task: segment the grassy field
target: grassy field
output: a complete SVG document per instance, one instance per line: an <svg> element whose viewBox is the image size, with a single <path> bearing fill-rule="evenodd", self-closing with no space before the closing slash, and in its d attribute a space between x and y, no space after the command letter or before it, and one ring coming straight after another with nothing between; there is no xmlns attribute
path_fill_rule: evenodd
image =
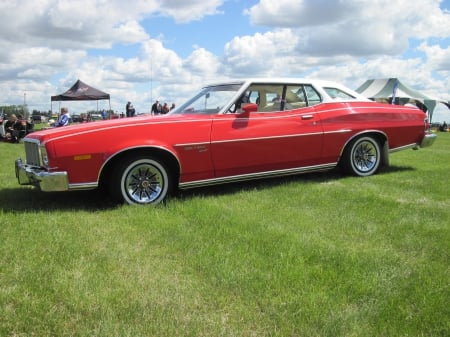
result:
<svg viewBox="0 0 450 337"><path fill-rule="evenodd" d="M450 336L450 133L440 133L433 147L416 151L410 150L391 154L391 168L367 178L347 177L331 172L200 189L181 193L166 204L155 207L141 207L113 204L99 192L44 193L17 184L14 174L14 158L24 155L23 145L0 143L0 336L361 336Z"/></svg>

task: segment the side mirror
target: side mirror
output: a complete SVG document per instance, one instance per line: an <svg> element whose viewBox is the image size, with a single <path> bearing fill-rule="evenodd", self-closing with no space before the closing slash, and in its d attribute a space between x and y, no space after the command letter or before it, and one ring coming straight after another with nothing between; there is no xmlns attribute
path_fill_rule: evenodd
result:
<svg viewBox="0 0 450 337"><path fill-rule="evenodd" d="M242 106L242 109L243 113L248 114L252 112L254 112L258 111L258 105L254 103L250 103Z"/></svg>

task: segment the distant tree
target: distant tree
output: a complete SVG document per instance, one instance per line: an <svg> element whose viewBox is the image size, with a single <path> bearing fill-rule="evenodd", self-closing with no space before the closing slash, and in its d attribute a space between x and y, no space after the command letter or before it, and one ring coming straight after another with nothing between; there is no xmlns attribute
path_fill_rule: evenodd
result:
<svg viewBox="0 0 450 337"><path fill-rule="evenodd" d="M23 115L24 111L23 107L21 104L20 106L16 105L10 105L8 106L2 106L0 107L7 116L9 116L13 114L19 115Z"/></svg>

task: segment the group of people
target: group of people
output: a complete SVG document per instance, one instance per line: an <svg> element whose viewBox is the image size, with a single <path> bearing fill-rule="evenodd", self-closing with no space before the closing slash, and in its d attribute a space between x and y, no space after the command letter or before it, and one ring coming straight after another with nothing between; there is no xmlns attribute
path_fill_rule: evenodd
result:
<svg viewBox="0 0 450 337"><path fill-rule="evenodd" d="M14 143L19 143L20 139L24 137L28 134L34 131L34 125L31 121L24 119L22 115L11 114L7 120L4 125L4 133L3 140ZM65 126L69 124L70 120L67 108L61 108L61 113L58 119L52 126L57 127Z"/></svg>
<svg viewBox="0 0 450 337"><path fill-rule="evenodd" d="M34 126L30 121L25 120L20 114L18 118L15 114L12 114L6 122L4 126L4 140L14 143L18 143L20 139L24 137L27 134L33 131Z"/></svg>
<svg viewBox="0 0 450 337"><path fill-rule="evenodd" d="M19 114L19 118L13 113L6 122L4 126L5 127L4 138L6 140L14 143L18 143L20 139L29 133L33 131L34 125L30 122L24 119ZM152 115L160 115L165 114L169 112L176 107L174 103L169 107L168 103L161 104L157 99L156 102L152 105L151 110ZM60 114L59 119L50 125L53 127L60 127L64 126L69 125L70 121L70 117L68 109L69 108L63 107ZM134 117L136 112L132 104L129 100L126 106L126 117ZM102 115L103 119L106 119L103 114Z"/></svg>
<svg viewBox="0 0 450 337"><path fill-rule="evenodd" d="M174 102L170 107L168 103L161 104L157 99L153 105L152 104L151 110L151 114L154 115L159 115L166 114L176 107ZM126 117L134 117L136 112L134 107L132 103L128 101L125 108L126 113Z"/></svg>
<svg viewBox="0 0 450 337"><path fill-rule="evenodd" d="M151 113L154 115L166 114L175 108L175 104L173 102L170 108L167 102L163 104L160 103L157 99L153 105L152 104Z"/></svg>

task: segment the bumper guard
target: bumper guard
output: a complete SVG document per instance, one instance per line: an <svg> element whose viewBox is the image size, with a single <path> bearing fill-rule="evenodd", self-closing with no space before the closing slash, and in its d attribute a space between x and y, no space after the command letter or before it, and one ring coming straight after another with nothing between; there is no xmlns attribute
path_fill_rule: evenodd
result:
<svg viewBox="0 0 450 337"><path fill-rule="evenodd" d="M67 191L69 187L68 181L68 177L67 172L49 172L43 168L29 165L23 163L20 158L15 160L15 173L17 178L20 185L32 185L37 187L41 190L45 192L60 191Z"/></svg>
<svg viewBox="0 0 450 337"><path fill-rule="evenodd" d="M421 142L420 145L421 148L426 147L428 147L432 145L437 137L435 133L426 133Z"/></svg>

